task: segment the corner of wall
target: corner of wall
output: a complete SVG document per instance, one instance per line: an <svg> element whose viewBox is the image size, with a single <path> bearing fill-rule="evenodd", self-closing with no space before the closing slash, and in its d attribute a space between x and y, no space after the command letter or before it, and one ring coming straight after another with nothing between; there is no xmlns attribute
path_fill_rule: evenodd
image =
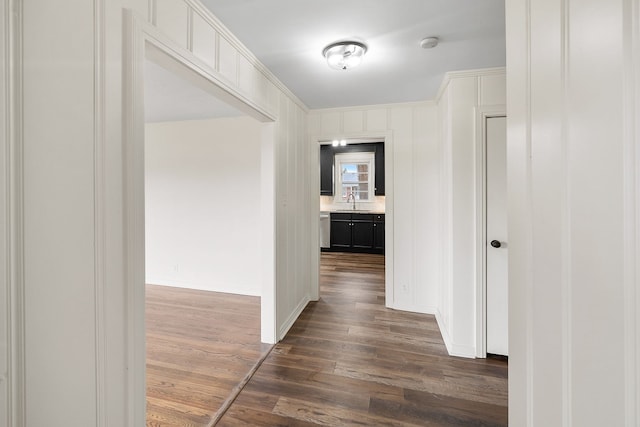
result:
<svg viewBox="0 0 640 427"><path fill-rule="evenodd" d="M303 298L295 309L291 313L288 317L283 323L280 327L278 331L278 336L276 337L276 341L282 340L286 335L305 308L310 301L309 294Z"/></svg>
<svg viewBox="0 0 640 427"><path fill-rule="evenodd" d="M449 354L452 355L452 350L453 344L447 328L446 323L442 314L439 309L436 309L435 315L438 326L442 337L446 347Z"/></svg>
<svg viewBox="0 0 640 427"><path fill-rule="evenodd" d="M466 345L460 345L455 343L450 335L445 323L442 315L439 310L436 310L435 313L436 320L439 328L446 348L449 355L452 356L468 358L476 358L476 351L475 347Z"/></svg>
<svg viewBox="0 0 640 427"><path fill-rule="evenodd" d="M470 307L476 307L476 296L472 297L470 292L477 287L474 277L477 267L476 244L476 215L474 210L478 179L472 171L474 164L470 161L477 158L477 148L472 141L477 132L474 110L481 106L503 106L506 102L506 67L446 72L436 99L439 109L439 148L441 155L440 190L440 200L443 201L440 222L442 233L440 269L443 278L448 280L440 280L440 297L436 315L449 354L464 357L476 357L475 344L471 343L469 337L476 336L476 316ZM446 328L445 319L441 311L446 307L452 308L445 311L450 326L455 322L456 328Z"/></svg>

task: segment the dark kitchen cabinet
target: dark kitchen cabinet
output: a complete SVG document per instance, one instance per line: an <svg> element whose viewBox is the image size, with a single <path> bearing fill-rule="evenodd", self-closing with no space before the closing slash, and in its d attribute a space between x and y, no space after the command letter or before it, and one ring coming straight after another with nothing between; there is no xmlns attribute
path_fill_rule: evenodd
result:
<svg viewBox="0 0 640 427"><path fill-rule="evenodd" d="M331 250L336 251L373 253L384 253L384 214L348 213L338 212L340 213L331 213Z"/></svg>
<svg viewBox="0 0 640 427"><path fill-rule="evenodd" d="M331 213L330 245L331 249L350 249L351 247L351 213Z"/></svg>
<svg viewBox="0 0 640 427"><path fill-rule="evenodd" d="M385 185L384 144L383 142L375 143L375 195L380 196L385 195Z"/></svg>
<svg viewBox="0 0 640 427"><path fill-rule="evenodd" d="M351 224L352 230L352 247L354 250L363 249L368 250L372 249L374 245L373 238L374 223L373 222L373 215L369 214L352 214L352 219Z"/></svg>
<svg viewBox="0 0 640 427"><path fill-rule="evenodd" d="M373 246L375 250L380 251L380 253L384 253L385 243L385 214L374 214L374 222L373 226L374 230L374 241Z"/></svg>
<svg viewBox="0 0 640 427"><path fill-rule="evenodd" d="M332 145L320 145L320 194L323 196L334 196L334 170L335 154L355 152L373 152L375 155L375 175L374 179L375 195L378 196L385 195L385 178L384 155L384 142L373 143L351 144L344 146L333 147Z"/></svg>
<svg viewBox="0 0 640 427"><path fill-rule="evenodd" d="M333 147L330 145L320 145L320 194L323 196L333 196L333 174L334 156Z"/></svg>

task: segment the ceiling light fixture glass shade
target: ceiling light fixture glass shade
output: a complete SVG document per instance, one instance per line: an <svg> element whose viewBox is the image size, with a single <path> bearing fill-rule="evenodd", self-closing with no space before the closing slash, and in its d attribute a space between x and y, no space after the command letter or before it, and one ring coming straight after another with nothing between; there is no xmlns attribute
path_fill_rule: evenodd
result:
<svg viewBox="0 0 640 427"><path fill-rule="evenodd" d="M363 43L352 41L332 43L324 49L323 52L329 66L332 68L340 70L344 70L355 67L361 63L365 53L367 52L367 46Z"/></svg>

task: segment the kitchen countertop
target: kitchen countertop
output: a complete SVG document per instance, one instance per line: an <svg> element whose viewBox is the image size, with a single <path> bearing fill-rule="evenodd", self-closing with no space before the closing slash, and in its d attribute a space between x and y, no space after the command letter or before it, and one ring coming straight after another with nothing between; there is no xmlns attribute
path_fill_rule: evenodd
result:
<svg viewBox="0 0 640 427"><path fill-rule="evenodd" d="M374 210L359 210L355 209L357 210L339 210L327 211L330 213L349 213L368 214L385 214L385 212L384 211Z"/></svg>

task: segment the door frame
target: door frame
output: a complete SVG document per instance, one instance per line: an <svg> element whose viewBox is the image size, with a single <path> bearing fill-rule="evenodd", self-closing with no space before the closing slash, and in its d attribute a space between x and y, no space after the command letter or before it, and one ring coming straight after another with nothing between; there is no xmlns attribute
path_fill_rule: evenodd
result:
<svg viewBox="0 0 640 427"><path fill-rule="evenodd" d="M334 140L345 140L356 143L363 143L375 141L380 141L384 142L385 164L385 305L389 308L394 308L393 275L394 262L393 253L393 220L394 216L393 203L393 132L388 130L377 132L349 133L348 135L314 135L309 138L309 143L312 148L309 158L309 168L310 174L308 194L312 197L310 222L311 230L311 269L312 273L309 291L310 299L317 302L320 297L319 281L320 271L320 227L319 222L320 202L320 145Z"/></svg>
<svg viewBox="0 0 640 427"><path fill-rule="evenodd" d="M486 229L487 223L486 207L487 185L487 172L486 168L487 152L487 120L491 118L506 117L506 105L479 106L475 110L475 127L476 133L475 137L476 159L476 264L475 270L476 280L476 358L486 358L487 320L487 291L486 264L487 258L486 243L487 233Z"/></svg>
<svg viewBox="0 0 640 427"><path fill-rule="evenodd" d="M210 67L198 59L189 51L181 47L131 10L124 9L123 88L123 127L124 247L125 270L127 351L126 355L127 375L127 392L131 410L128 415L129 425L144 425L146 416L146 401L145 366L146 362L145 335L145 217L144 194L144 60L149 59L184 77L197 86L259 121L266 123L261 142L261 160L268 163L263 167L261 204L264 209L262 228L266 238L275 236L274 206L275 182L272 176L265 176L274 173L275 122L277 118L256 104L211 71ZM265 342L274 343L276 339L276 325L275 276L264 277L262 289L261 316L261 339ZM274 245L263 244L263 269L275 272L276 255Z"/></svg>

